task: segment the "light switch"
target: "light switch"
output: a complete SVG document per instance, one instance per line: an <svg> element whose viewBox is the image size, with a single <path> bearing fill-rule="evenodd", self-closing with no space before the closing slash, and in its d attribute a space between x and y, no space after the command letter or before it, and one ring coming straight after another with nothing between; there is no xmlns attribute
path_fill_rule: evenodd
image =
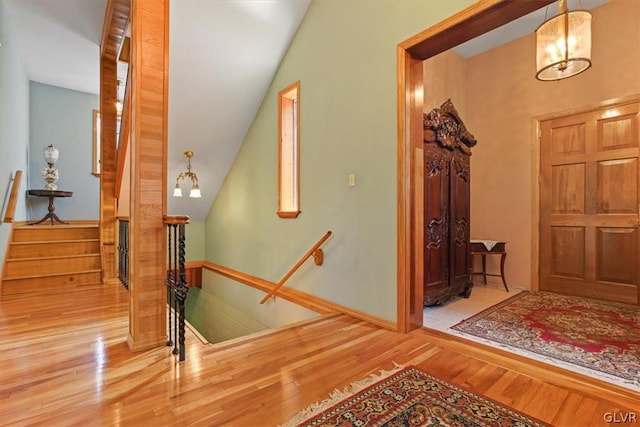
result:
<svg viewBox="0 0 640 427"><path fill-rule="evenodd" d="M349 174L348 179L348 183L349 187L355 187L356 185L356 179L355 174Z"/></svg>

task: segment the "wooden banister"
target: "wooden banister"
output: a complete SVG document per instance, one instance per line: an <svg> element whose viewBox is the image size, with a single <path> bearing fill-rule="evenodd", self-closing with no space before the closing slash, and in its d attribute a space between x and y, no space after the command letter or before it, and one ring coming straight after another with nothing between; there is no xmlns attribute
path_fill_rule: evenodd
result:
<svg viewBox="0 0 640 427"><path fill-rule="evenodd" d="M328 231L310 250L306 252L304 256L292 267L278 283L274 288L270 290L267 294L260 302L260 304L264 304L270 297L274 296L277 292L285 283L305 261L317 251L318 257L322 258L323 256L321 250L318 248L331 236L332 232Z"/></svg>
<svg viewBox="0 0 640 427"><path fill-rule="evenodd" d="M125 94L123 102L123 108L120 123L119 139L117 142L116 165L116 173L115 198L120 198L120 194L124 172L126 155L128 150L130 133L130 111L131 95L130 91L131 81L131 73L128 71L127 76L125 90Z"/></svg>
<svg viewBox="0 0 640 427"><path fill-rule="evenodd" d="M5 223L9 223L13 222L15 211L17 204L17 200L21 183L22 171L17 169L14 176L6 212L3 221Z"/></svg>
<svg viewBox="0 0 640 427"><path fill-rule="evenodd" d="M179 225L180 224L189 224L190 217L187 215L164 215L163 218L164 223L167 224Z"/></svg>

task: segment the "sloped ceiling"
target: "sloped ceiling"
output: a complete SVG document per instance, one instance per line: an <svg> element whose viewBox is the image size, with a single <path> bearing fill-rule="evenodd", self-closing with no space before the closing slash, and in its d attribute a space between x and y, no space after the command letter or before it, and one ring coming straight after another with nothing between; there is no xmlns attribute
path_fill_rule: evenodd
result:
<svg viewBox="0 0 640 427"><path fill-rule="evenodd" d="M267 91L279 64L305 13L310 0L170 0L170 23L168 209L168 214L186 214L196 221L204 220L222 182ZM99 94L99 48L107 0L0 0L7 2L29 80L80 91ZM182 152L187 150L195 151L191 166L198 176L203 197L199 199L171 197L176 176L188 166ZM183 184L183 192L189 194L189 182Z"/></svg>

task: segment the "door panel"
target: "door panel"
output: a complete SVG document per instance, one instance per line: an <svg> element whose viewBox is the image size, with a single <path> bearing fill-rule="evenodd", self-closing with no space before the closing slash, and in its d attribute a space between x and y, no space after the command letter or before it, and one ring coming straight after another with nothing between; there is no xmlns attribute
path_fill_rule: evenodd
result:
<svg viewBox="0 0 640 427"><path fill-rule="evenodd" d="M640 170L638 166L639 146L639 103L633 103L604 108L598 110L541 122L540 199L540 289L544 290L638 304L640 300L638 264L640 260L639 213Z"/></svg>
<svg viewBox="0 0 640 427"><path fill-rule="evenodd" d="M551 258L552 262L551 271L551 275L584 279L585 273L585 227L565 226L553 226L551 230Z"/></svg>
<svg viewBox="0 0 640 427"><path fill-rule="evenodd" d="M637 245L638 237L637 228L608 228L600 227L597 229L596 268L596 280L623 283L632 285L637 284L637 264L629 262L624 258L637 258ZM625 256L619 256L619 254L625 254Z"/></svg>
<svg viewBox="0 0 640 427"><path fill-rule="evenodd" d="M586 177L585 173L586 169L584 163L575 163L577 164L556 165L552 167L552 213L577 213L584 214L585 210L585 181Z"/></svg>
<svg viewBox="0 0 640 427"><path fill-rule="evenodd" d="M637 214L638 204L638 158L630 158L628 159L621 159L601 161L597 162L598 168L598 178L597 205L598 213L609 214L620 213L633 214Z"/></svg>

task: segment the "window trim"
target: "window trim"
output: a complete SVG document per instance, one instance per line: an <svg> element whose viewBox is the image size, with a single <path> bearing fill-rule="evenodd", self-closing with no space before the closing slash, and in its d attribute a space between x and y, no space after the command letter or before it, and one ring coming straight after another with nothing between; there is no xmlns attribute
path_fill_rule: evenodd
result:
<svg viewBox="0 0 640 427"><path fill-rule="evenodd" d="M93 143L92 166L92 175L96 176L100 176L100 151L101 147L100 140L101 135L100 134L101 131L100 114L99 110L93 108Z"/></svg>
<svg viewBox="0 0 640 427"><path fill-rule="evenodd" d="M278 92L278 206L277 215L281 218L296 218L301 213L300 206L300 88L300 81L299 80ZM285 142L293 151L288 157L294 157L294 162L291 171L286 171L284 162L286 157L284 152ZM292 196L292 200L285 200L283 188L285 181L293 183ZM295 134L284 132L290 123L284 122L293 116L292 124L295 125ZM294 141L288 140L284 140L289 137L295 137ZM289 173L288 180L283 174ZM288 203L290 206L283 206Z"/></svg>

